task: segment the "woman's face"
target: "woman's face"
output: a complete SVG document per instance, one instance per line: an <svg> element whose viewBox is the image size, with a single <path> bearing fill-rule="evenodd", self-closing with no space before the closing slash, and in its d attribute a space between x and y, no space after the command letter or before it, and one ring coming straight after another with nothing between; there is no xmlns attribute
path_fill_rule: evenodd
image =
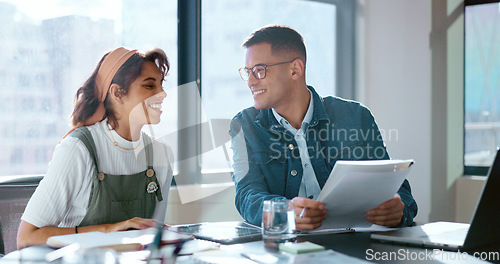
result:
<svg viewBox="0 0 500 264"><path fill-rule="evenodd" d="M144 62L141 73L132 83L129 88L128 94L123 97L123 106L125 111L129 112L129 124L132 125L158 124L160 121L161 109L163 101L166 97L166 94L163 89L162 84L163 80L162 75L156 64L153 62Z"/></svg>

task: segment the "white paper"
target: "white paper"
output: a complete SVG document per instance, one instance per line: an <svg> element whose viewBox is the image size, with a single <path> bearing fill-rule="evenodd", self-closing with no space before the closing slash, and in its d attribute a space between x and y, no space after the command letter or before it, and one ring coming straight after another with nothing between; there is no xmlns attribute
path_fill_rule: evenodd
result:
<svg viewBox="0 0 500 264"><path fill-rule="evenodd" d="M365 219L367 210L375 208L386 201L392 199L402 184L408 173L413 160L376 160L374 161L337 161L329 177L317 200L325 204L328 214L326 219L318 230L324 229L341 228L366 228L373 225Z"/></svg>
<svg viewBox="0 0 500 264"><path fill-rule="evenodd" d="M73 234L49 237L47 241L47 245L57 248L63 247L72 244L77 243L82 248L88 248L110 246L132 244L139 244L146 245L153 242L154 236L157 231L156 227L143 230L136 230L113 232L108 233L98 232L92 232ZM191 239L193 236L173 232L165 229L162 235L162 241L166 242L170 241Z"/></svg>
<svg viewBox="0 0 500 264"><path fill-rule="evenodd" d="M262 251L254 251L251 253L244 252L247 255L259 256L261 260L265 259L269 259L269 261L257 261L257 258L253 261L241 255L241 249L227 250L213 250L194 254L191 258L195 263L234 264L236 263L241 264L253 264L258 263L269 264L276 263L299 264L306 264L313 263L318 264L329 263L370 263L368 261L349 256L333 250L327 250L316 252L298 254L294 254L286 252L272 253L264 251L264 247L261 245ZM278 260L273 262L273 257Z"/></svg>

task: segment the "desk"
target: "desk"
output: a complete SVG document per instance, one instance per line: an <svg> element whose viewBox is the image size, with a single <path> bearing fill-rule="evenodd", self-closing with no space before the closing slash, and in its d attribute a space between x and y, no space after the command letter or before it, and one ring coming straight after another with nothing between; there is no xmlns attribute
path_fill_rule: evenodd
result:
<svg viewBox="0 0 500 264"><path fill-rule="evenodd" d="M381 243L370 239L370 233L345 233L343 234L327 234L302 236L298 238L299 242L304 241L308 241L325 246L326 248L363 260L367 260L378 263L383 262L388 262L381 259L383 255L387 256L391 253L394 258L389 262L393 263L405 263L409 262L407 258L414 259L412 262L419 263L423 262L434 263L488 263L473 259L469 254L469 259L458 261L449 258L457 255L453 252L442 251L442 258L432 259L428 258L432 255L433 249L428 249ZM53 250L46 246L34 246L36 247L27 248L20 251L15 251L10 253L0 260L0 264L28 263L44 263L43 259L46 253ZM229 252L238 252L257 251L266 252L263 241L256 241L247 243L225 246L221 246L221 250L226 250ZM197 263L189 256L178 258L177 263L184 264ZM448 254L448 261L444 260L445 254ZM274 255L280 253L270 253ZM57 261L53 263L62 263Z"/></svg>

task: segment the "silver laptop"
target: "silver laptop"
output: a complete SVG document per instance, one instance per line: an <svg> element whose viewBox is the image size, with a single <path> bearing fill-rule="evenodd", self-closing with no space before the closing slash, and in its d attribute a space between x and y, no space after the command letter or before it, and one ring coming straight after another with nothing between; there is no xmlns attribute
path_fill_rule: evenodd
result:
<svg viewBox="0 0 500 264"><path fill-rule="evenodd" d="M396 243L451 250L468 250L493 246L497 247L500 243L500 223L499 225L500 214L500 149L498 149L493 165L489 169L487 181L483 188L481 196L476 208L471 224L456 223L450 222L437 222L411 227L402 228L397 230L371 234L371 238L379 241Z"/></svg>

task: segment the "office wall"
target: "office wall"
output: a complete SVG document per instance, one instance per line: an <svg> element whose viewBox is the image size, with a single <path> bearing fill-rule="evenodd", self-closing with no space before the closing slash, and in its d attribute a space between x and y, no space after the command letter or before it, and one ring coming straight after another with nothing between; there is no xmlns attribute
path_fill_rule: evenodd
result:
<svg viewBox="0 0 500 264"><path fill-rule="evenodd" d="M170 225L181 224L186 224L202 222L219 221L243 221L243 219L236 210L234 203L235 191L234 185L231 181L226 183L203 184L193 185L189 185L178 187L172 187L170 190L166 217L165 222ZM192 199L196 197L205 197L202 199Z"/></svg>
<svg viewBox="0 0 500 264"><path fill-rule="evenodd" d="M408 178L412 187L413 194L419 205L418 222L427 222L429 218L430 199L429 195L431 170L430 169L430 132L431 128L430 119L431 75L430 76L431 55L429 44L429 38L431 26L431 18L430 1L426 0L401 1L396 0L360 1L359 25L360 29L358 39L359 47L358 90L359 100L371 109L382 131L397 131L397 138L393 133L391 138L385 137L389 153L392 158L399 159L411 158L415 160L415 164Z"/></svg>
<svg viewBox="0 0 500 264"><path fill-rule="evenodd" d="M455 221L455 181L463 174L462 116L463 110L463 72L462 45L463 23L460 6L461 1L401 0L375 0L371 1L359 0L358 32L358 61L357 98L371 109L381 129L386 132L396 130L397 134L385 135L389 154L395 159L413 158L416 163L408 178L419 206L419 211L416 221L421 222L440 220Z"/></svg>

